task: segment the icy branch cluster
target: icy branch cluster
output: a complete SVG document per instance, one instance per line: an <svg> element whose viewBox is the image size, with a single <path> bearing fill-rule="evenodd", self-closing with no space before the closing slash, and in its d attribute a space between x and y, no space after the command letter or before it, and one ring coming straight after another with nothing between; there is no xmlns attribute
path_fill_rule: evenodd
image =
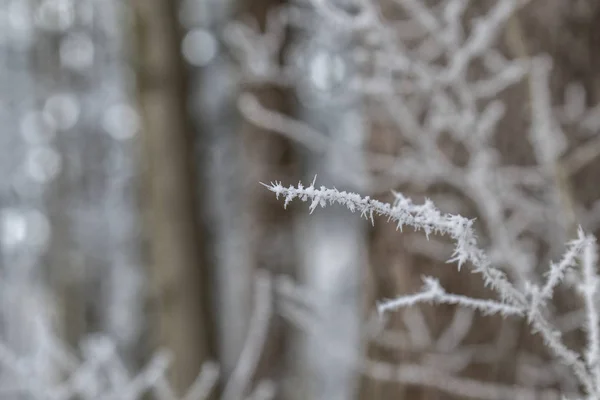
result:
<svg viewBox="0 0 600 400"><path fill-rule="evenodd" d="M98 335L87 338L82 344L83 359L79 360L74 354L57 340L49 337L46 350L49 354L57 373L67 375L65 380L49 381L44 377L36 375L34 370L36 359L30 360L16 357L6 346L0 344L1 364L13 377L1 383L0 390L5 395L27 394L36 399L66 400L75 398L96 399L139 399L149 392L157 399L165 400L178 399L167 379L167 371L169 360L168 352L158 352L143 370L135 375L130 375L122 360L117 353L113 342L107 337ZM216 382L219 369L211 363L206 363L194 385L182 399L205 399Z"/></svg>
<svg viewBox="0 0 600 400"><path fill-rule="evenodd" d="M310 202L311 213L318 206L336 203L344 205L352 212L359 211L361 215L372 219L374 214L384 216L397 224L398 230L406 225L418 230L452 237L455 244L453 257L447 262L455 262L460 266L468 261L474 272L483 276L485 284L491 286L500 300L476 299L446 292L434 277L424 277L424 289L419 293L382 301L377 308L381 313L421 303L456 304L488 314L500 313L505 316L518 316L526 318L533 331L542 337L545 344L557 359L569 368L585 389L588 398L598 398L600 394L600 370L598 361L600 341L597 304L598 292L597 264L598 252L595 236L587 235L580 229L577 238L569 243L567 251L558 263L552 263L542 285L529 282L522 289L514 286L500 269L491 264L485 254L478 246L471 221L460 216L440 213L429 200L422 205L416 205L400 194L396 194L396 201L392 205L351 193L341 192L335 189L316 188L313 183L308 188L302 185L286 187L277 182L266 187L278 196L284 196L286 205L295 198ZM547 302L552 299L555 289L564 279L565 274L575 268L579 269L579 280L576 286L584 300L586 318L587 346L583 355L572 350L561 340L561 333L547 317Z"/></svg>
<svg viewBox="0 0 600 400"><path fill-rule="evenodd" d="M342 155L346 182L372 196L400 187L411 197L427 195L428 189L441 186L449 190L433 195L437 205L458 215L443 214L428 201L419 206L398 193L393 205L334 189L273 184L268 187L288 203L296 197L311 202L310 209L336 201L372 220L374 215L384 215L397 224L424 230L428 239L408 231L406 249L435 260L450 261L471 266L498 295L498 300L476 299L446 292L435 278L427 278L421 293L379 303L380 312L424 302L456 304L474 310L526 318L533 330L539 333L558 361L545 369L533 356L515 351L516 358L530 360L518 367L517 378L545 388L559 383L564 394L578 391L561 370L567 365L591 398L598 395L596 358L597 336L595 239L581 232L596 232L600 226L600 200L584 206L575 198L570 181L600 156L600 105L588 106L585 88L577 81L564 88L563 104L556 104L550 89L554 61L546 54L530 54L520 23L523 6L538 7L525 0L500 0L484 4L467 0L428 1L424 0L356 1L306 0L276 8L269 14L264 32L251 22L229 24L224 36L242 66L241 79L250 88L263 85L294 88L304 106L327 109L357 98L362 102L364 116L373 128L375 143L381 131L394 133L394 145L378 151L333 138L315 126L263 106L250 89L239 97L238 106L243 116L253 124L286 137L325 158ZM563 314L551 304L558 285L581 293L582 307ZM587 349L581 353L568 348L560 336L580 329L587 333ZM497 144L509 133L516 154L529 147L526 161L517 161ZM305 40L317 24L326 24L331 30L330 39L320 42ZM446 349L459 358L470 352L457 345ZM510 342L514 333L502 331L497 341ZM294 34L292 44L283 49L288 27ZM472 394L475 398L494 398L489 392ZM367 160L368 170L357 167L362 156ZM447 240L430 234L442 234L453 240L453 250ZM477 216L476 221L463 218L457 214ZM409 335L413 343L424 335ZM559 258L567 241L567 251ZM475 225L481 236L476 240Z"/></svg>
<svg viewBox="0 0 600 400"><path fill-rule="evenodd" d="M19 354L0 339L0 370L3 378L0 382L0 395L7 396L27 395L36 400L62 400L79 399L112 400L120 399L127 400L141 399L148 395L157 400L202 400L211 396L219 379L219 366L213 362L206 362L196 379L184 395L176 393L169 381L170 353L166 350L159 350L139 372L131 373L127 364L120 355L113 339L103 334L89 335L80 345L81 357L63 343L53 331L51 323L47 318L48 312L35 307L35 300L23 298L19 293L7 290L11 293L3 293L7 303L24 302L27 307L28 318L32 320L31 326L39 336L39 348L34 352ZM227 400L268 400L273 398L276 390L271 381L262 381L253 386L251 381L264 345L272 309L272 292L271 276L261 271L255 279L255 296L251 326L236 369L226 381L221 398ZM53 377L43 373L39 368L53 370Z"/></svg>

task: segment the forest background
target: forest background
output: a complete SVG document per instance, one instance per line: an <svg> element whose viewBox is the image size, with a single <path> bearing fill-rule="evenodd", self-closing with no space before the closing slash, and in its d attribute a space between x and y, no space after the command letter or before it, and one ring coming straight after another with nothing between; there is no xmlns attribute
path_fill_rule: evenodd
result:
<svg viewBox="0 0 600 400"><path fill-rule="evenodd" d="M489 257L517 284L543 277L552 260L558 261L580 226L590 235L600 232L600 3L593 0L363 0L305 0L0 0L0 397L24 399L227 399L333 399L558 398L582 391L566 366L556 362L523 321L484 315L463 307L419 305L379 316L376 302L419 291L423 275L435 275L449 291L484 298L492 296L477 276L444 264L453 252L448 241L408 230L401 233L381 217L373 224L339 207L309 212L303 203L284 207L260 182L320 184L392 202L396 190L421 203L430 197L443 212L472 217ZM568 288L555 292L550 313L571 347L584 345L581 305Z"/></svg>

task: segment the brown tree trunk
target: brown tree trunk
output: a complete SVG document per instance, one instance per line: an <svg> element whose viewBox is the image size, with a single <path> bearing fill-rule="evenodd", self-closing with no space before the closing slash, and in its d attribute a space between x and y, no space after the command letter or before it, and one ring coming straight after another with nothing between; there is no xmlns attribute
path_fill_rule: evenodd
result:
<svg viewBox="0 0 600 400"><path fill-rule="evenodd" d="M174 388L181 392L192 383L210 352L210 328L208 306L208 269L202 258L200 229L197 223L197 206L192 146L193 132L188 123L185 110L186 86L184 76L184 66L180 56L180 41L176 16L177 2L166 0L132 0L135 8L137 36L137 66L139 97L143 122L143 132L146 148L146 192L143 197L147 202L146 207L150 247L150 262L153 296L158 327L158 342L173 352L171 375Z"/></svg>

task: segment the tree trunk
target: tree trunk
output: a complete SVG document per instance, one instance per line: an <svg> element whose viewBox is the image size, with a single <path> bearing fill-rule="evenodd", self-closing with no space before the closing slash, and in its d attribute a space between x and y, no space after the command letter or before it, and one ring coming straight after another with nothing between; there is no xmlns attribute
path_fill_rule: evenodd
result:
<svg viewBox="0 0 600 400"><path fill-rule="evenodd" d="M193 135L187 120L185 105L186 92L185 71L180 54L179 26L176 19L178 2L167 0L132 0L135 8L138 48L137 66L139 97L143 118L143 131L146 147L146 210L149 230L151 276L158 324L158 342L173 352L172 379L175 389L181 392L189 386L197 375L202 364L210 354L210 338L208 278L208 265L203 261L202 238L197 220L198 216L198 204L194 188L196 182L193 158Z"/></svg>

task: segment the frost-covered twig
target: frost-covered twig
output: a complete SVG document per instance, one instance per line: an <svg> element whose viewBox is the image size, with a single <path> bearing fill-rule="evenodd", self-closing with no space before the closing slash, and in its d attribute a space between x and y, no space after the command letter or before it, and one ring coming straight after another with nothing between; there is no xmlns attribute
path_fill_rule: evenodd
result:
<svg viewBox="0 0 600 400"><path fill-rule="evenodd" d="M576 265L577 258L581 255L584 248L588 248L590 244L590 239L586 237L581 229L578 230L578 238L572 241L569 245L569 247L558 264L551 263L544 286L539 291L539 297L538 301L544 302L552 298L554 290L564 279L566 272L571 268L575 267Z"/></svg>
<svg viewBox="0 0 600 400"><path fill-rule="evenodd" d="M465 296L447 293L442 287L437 279L430 277L425 277L423 290L416 294L404 296L391 300L385 300L379 303L377 308L380 313L396 310L405 307L413 306L419 303L432 303L457 305L477 310L485 314L500 314L504 316L508 316L513 315L520 316L524 313L522 309L498 302L490 300L475 299Z"/></svg>
<svg viewBox="0 0 600 400"><path fill-rule="evenodd" d="M345 206L352 212L359 211L362 216L370 219L374 224L374 215L380 215L388 217L388 221L393 221L397 224L397 228L401 230L404 225L410 226L417 230L423 230L427 236L433 233L450 236L455 241L455 248L449 263L456 262L459 268L468 260L474 267L476 272L481 273L486 284L497 290L500 295L517 305L523 306L527 303L524 295L515 288L501 271L491 268L486 255L478 246L475 234L472 228L473 221L457 215L443 214L435 208L432 202L428 200L422 205L417 205L397 192L394 204L383 203L367 196L363 198L357 194L323 187L319 189L315 188L314 183L305 188L300 182L298 187L291 186L287 188L276 182L270 185L262 184L277 195L285 196L284 207L295 198L311 202L309 209L312 213L318 206L325 207L328 202L332 204L336 202Z"/></svg>

